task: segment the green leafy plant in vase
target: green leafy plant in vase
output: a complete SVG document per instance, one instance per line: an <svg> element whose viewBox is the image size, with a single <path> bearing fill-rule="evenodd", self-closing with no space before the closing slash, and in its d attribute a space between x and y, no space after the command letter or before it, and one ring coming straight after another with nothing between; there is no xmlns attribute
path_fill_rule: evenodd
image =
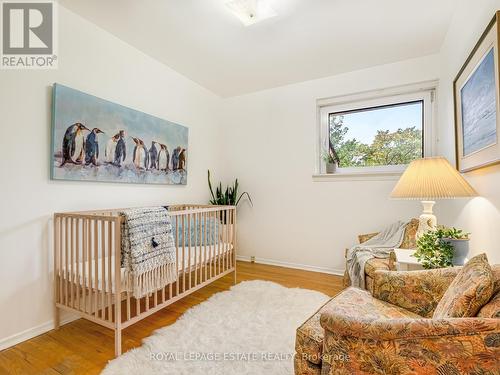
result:
<svg viewBox="0 0 500 375"><path fill-rule="evenodd" d="M457 253L456 248L455 241L468 241L469 234L455 228L447 228L441 226L434 230L424 233L417 241L417 251L413 254L419 261L425 269L442 268L454 265L462 265L468 252L468 246L464 256L463 252Z"/></svg>

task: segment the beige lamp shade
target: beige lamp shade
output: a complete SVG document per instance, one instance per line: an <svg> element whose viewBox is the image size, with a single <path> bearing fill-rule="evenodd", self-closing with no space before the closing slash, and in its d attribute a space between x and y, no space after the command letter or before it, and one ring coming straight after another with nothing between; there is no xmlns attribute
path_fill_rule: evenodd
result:
<svg viewBox="0 0 500 375"><path fill-rule="evenodd" d="M391 194L391 198L402 199L429 200L459 198L474 197L479 195L473 188L449 162L443 157L433 157L420 159L411 162L408 167L399 180Z"/></svg>

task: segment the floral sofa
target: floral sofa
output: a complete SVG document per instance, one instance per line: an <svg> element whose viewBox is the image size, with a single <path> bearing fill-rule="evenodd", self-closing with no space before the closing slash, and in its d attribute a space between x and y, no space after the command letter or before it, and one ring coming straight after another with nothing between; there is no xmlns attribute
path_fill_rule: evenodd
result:
<svg viewBox="0 0 500 375"><path fill-rule="evenodd" d="M373 279L376 270L396 270L395 259L394 253L392 252L389 258L385 259L377 258L373 258L367 261L365 265L365 288L371 292L373 291ZM412 249L416 248L416 235L420 221L414 217L406 226L404 236L400 248L405 249ZM378 232L373 233L359 235L358 239L360 245L378 234ZM346 269L344 273L343 285L346 287L350 285L350 279ZM344 255L347 256L347 248Z"/></svg>
<svg viewBox="0 0 500 375"><path fill-rule="evenodd" d="M489 292L491 296L472 318L432 318L440 299L445 300L450 286L462 267L432 270L398 272L392 271L377 271L374 276L373 295L365 290L349 287L330 300L296 330L295 375L372 374L401 375L418 374L456 375L461 374L489 375L500 374L500 265L490 267L494 283Z"/></svg>

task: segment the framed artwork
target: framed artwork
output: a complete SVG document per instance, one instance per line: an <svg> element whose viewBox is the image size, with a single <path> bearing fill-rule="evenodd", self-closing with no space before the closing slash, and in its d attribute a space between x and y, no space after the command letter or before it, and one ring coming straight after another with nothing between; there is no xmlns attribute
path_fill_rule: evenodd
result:
<svg viewBox="0 0 500 375"><path fill-rule="evenodd" d="M183 185L187 183L188 128L184 126L146 114L105 100L59 84L54 84L53 89L51 178L55 180L64 180Z"/></svg>
<svg viewBox="0 0 500 375"><path fill-rule="evenodd" d="M471 53L455 79L454 84L456 155L457 168L461 173L473 170L500 162L500 144L499 140L500 132L499 51L499 31L498 27L500 12L497 12Z"/></svg>

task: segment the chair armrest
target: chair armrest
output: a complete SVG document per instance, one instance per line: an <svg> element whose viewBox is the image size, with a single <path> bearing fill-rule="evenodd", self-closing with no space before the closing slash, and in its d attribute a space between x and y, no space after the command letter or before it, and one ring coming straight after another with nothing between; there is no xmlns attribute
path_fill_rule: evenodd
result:
<svg viewBox="0 0 500 375"><path fill-rule="evenodd" d="M359 244L362 244L375 236L379 234L379 232L373 232L375 233L362 234L358 235L358 240Z"/></svg>
<svg viewBox="0 0 500 375"><path fill-rule="evenodd" d="M431 317L438 303L449 286L458 273L461 267L448 268L416 271L389 271L379 270L375 272L373 286L373 296L378 299L403 308L424 317Z"/></svg>
<svg viewBox="0 0 500 375"><path fill-rule="evenodd" d="M495 333L493 339L500 334L500 319L488 318L462 318L428 319L424 318L414 319L409 318L365 320L331 312L326 312L321 315L321 324L323 328L337 335L364 339L379 340L386 340L413 339L439 337L446 336L464 336Z"/></svg>

